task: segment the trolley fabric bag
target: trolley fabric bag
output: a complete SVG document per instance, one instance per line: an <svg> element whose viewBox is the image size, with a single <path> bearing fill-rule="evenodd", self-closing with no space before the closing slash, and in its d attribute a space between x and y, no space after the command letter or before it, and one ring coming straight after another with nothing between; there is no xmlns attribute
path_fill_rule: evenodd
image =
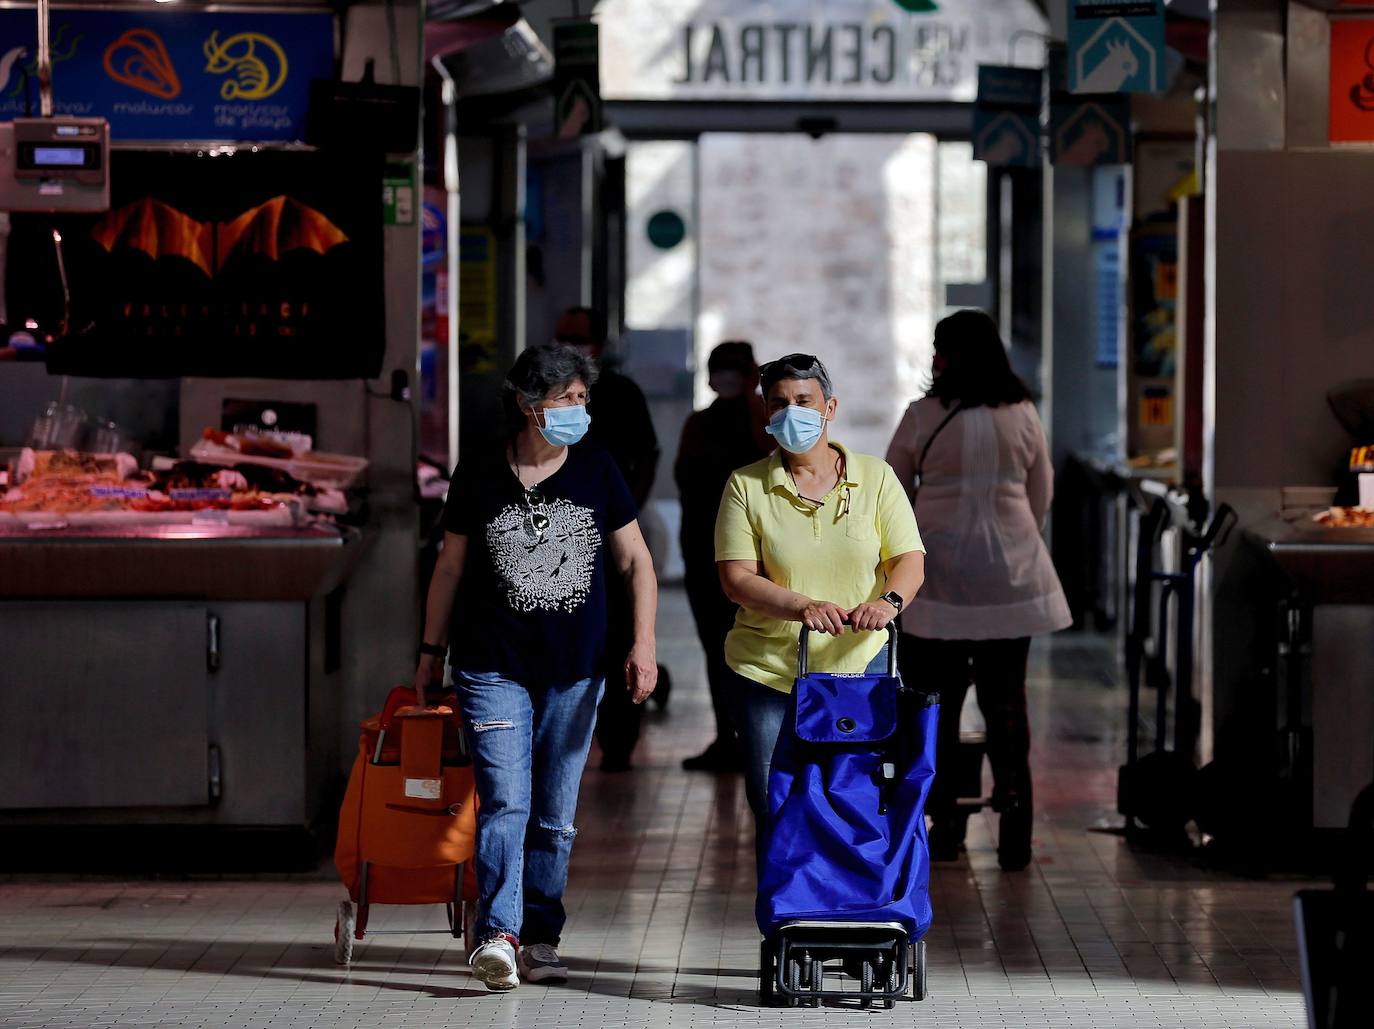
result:
<svg viewBox="0 0 1374 1029"><path fill-rule="evenodd" d="M414 708L414 691L406 687L393 688L381 713L364 721L357 754L340 813L335 856L335 866L354 903L427 904L476 899L475 875L457 879L459 866L471 861L475 848L476 798L472 770L462 749L462 726L452 691L439 695L437 708ZM366 927L366 907L359 916L360 927Z"/></svg>
<svg viewBox="0 0 1374 1029"><path fill-rule="evenodd" d="M773 938L784 924L793 921L898 922L915 942L930 926L929 858L924 809L934 774L938 697L904 686L896 672L895 632L890 645L887 675L811 673L806 670L806 634L803 630L792 706L773 753L769 785L769 818L756 914L763 936Z"/></svg>

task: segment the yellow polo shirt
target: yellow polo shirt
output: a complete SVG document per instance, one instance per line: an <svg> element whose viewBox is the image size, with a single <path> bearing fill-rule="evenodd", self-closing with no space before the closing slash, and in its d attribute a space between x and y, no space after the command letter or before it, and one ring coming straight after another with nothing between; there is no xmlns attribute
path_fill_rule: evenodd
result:
<svg viewBox="0 0 1374 1029"><path fill-rule="evenodd" d="M893 470L882 459L852 452L835 444L845 456L846 474L819 509L799 497L779 453L734 472L724 492L715 529L716 561L760 561L768 580L815 600L832 602L846 609L879 598L887 589L882 564L903 554L924 549L911 505ZM742 607L726 642L726 661L738 674L783 692L791 692L795 678L798 636L802 623L768 618ZM839 637L813 632L809 650L809 667L819 671L861 673L881 650L887 633L846 633Z"/></svg>

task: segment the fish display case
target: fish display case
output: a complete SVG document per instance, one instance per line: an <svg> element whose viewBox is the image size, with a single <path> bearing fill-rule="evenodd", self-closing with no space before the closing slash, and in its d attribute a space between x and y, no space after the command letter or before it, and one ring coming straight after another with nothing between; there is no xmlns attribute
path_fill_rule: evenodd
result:
<svg viewBox="0 0 1374 1029"><path fill-rule="evenodd" d="M348 525L310 506L331 493L268 466L167 460L160 470L140 470L130 455L24 450L10 467L14 482L0 494L0 714L12 731L11 745L0 751L0 826L198 825L309 828L336 774L342 590L371 537L366 527Z"/></svg>

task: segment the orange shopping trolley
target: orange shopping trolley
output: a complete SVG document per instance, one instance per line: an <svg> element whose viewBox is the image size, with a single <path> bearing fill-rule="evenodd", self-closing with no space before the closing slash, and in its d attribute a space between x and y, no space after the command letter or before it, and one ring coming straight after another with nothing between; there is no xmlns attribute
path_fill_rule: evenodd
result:
<svg viewBox="0 0 1374 1029"><path fill-rule="evenodd" d="M392 689L381 713L365 720L340 816L335 857L336 867L350 897L339 904L335 930L335 961L349 964L355 939L364 939L371 904L445 904L449 930L420 930L463 936L464 904L476 901L476 878L464 872L475 851L476 799L473 775L453 690L439 694L436 707L418 708L414 689L402 686ZM402 934L408 930L375 930Z"/></svg>

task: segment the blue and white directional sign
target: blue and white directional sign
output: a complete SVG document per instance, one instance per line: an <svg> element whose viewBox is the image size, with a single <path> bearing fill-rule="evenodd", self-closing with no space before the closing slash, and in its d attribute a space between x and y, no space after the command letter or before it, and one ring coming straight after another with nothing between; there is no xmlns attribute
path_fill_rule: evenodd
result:
<svg viewBox="0 0 1374 1029"><path fill-rule="evenodd" d="M1037 68L980 65L978 72L978 94L974 114L973 142L974 158L993 166L1034 168L1040 165L1040 137L1039 114L1042 86L1042 71Z"/></svg>
<svg viewBox="0 0 1374 1029"><path fill-rule="evenodd" d="M1053 165L1086 167L1129 162L1131 154L1129 103L1124 97L1104 97L1086 101L1066 97L1052 102L1049 137L1050 160Z"/></svg>
<svg viewBox="0 0 1374 1029"><path fill-rule="evenodd" d="M979 107L975 109L973 135L973 157L992 166L1034 168L1040 166L1040 137L1038 116L1020 111L991 109Z"/></svg>
<svg viewBox="0 0 1374 1029"><path fill-rule="evenodd" d="M1040 106L1043 74L1040 68L992 65L980 65L978 69L978 82L977 103L987 107L1038 110Z"/></svg>
<svg viewBox="0 0 1374 1029"><path fill-rule="evenodd" d="M1071 93L1156 93L1163 91L1165 78L1164 0L1070 0L1068 27L1068 82Z"/></svg>

